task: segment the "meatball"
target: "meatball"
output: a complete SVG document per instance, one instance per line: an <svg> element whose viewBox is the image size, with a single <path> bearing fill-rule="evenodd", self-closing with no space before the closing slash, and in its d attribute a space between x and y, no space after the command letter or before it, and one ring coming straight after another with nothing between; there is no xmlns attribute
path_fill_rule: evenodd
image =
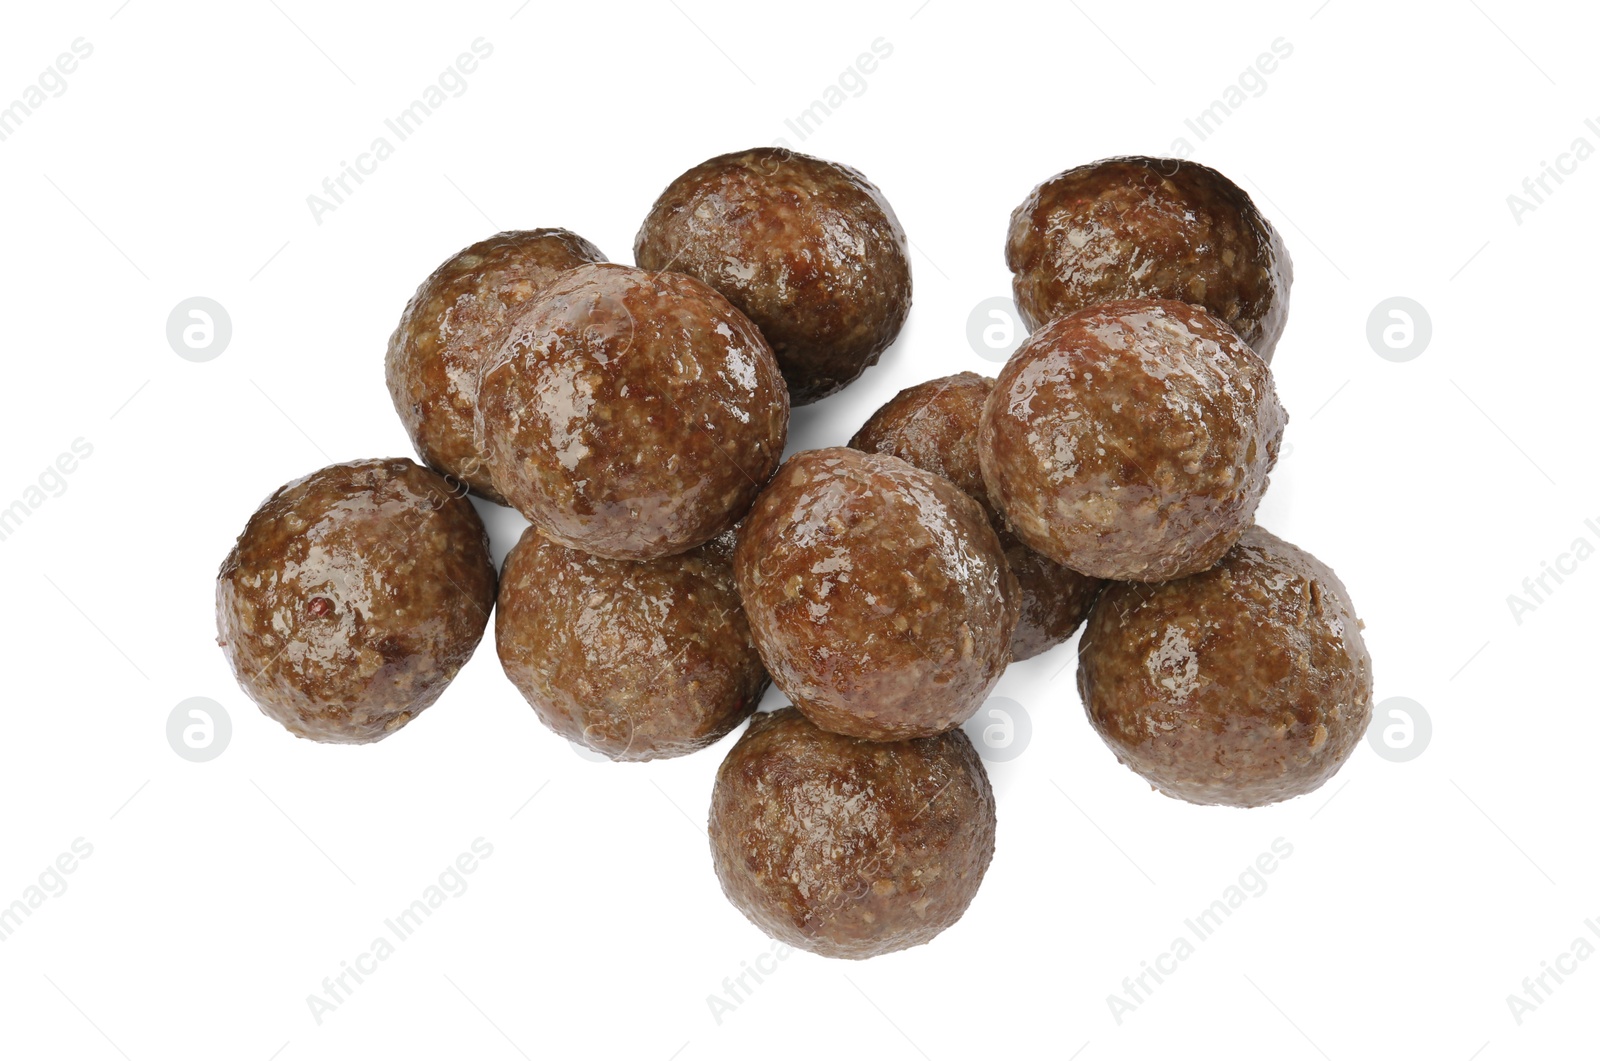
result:
<svg viewBox="0 0 1600 1061"><path fill-rule="evenodd" d="M1062 172L1036 187L1011 216L1006 248L1016 304L1029 330L1098 302L1136 297L1165 298L1197 304L1230 326L1269 363L1286 323L1293 266L1281 238L1244 191L1219 172L1196 163L1170 159L1129 157L1110 159Z"/></svg>
<svg viewBox="0 0 1600 1061"><path fill-rule="evenodd" d="M968 371L904 389L872 415L849 443L852 448L887 453L949 479L983 507L1002 544L1009 565L1019 584L1019 619L1011 641L1012 659L1025 660L1067 640L1087 615L1102 582L1050 561L1026 546L1005 526L1004 520L990 502L981 474L977 444L978 426L984 404L994 385L994 380Z"/></svg>
<svg viewBox="0 0 1600 1061"><path fill-rule="evenodd" d="M1174 301L1139 299L1104 303L1059 319L1029 337L1005 365L983 411L978 455L989 494L1021 541L1059 563L1094 577L1158 582L1194 573L1214 565L1250 524L1276 458L1287 417L1276 396L1269 368L1223 322L1192 306Z"/></svg>
<svg viewBox="0 0 1600 1061"><path fill-rule="evenodd" d="M641 562L594 557L553 543L530 526L505 561L496 614L496 643L505 672L548 727L566 738L620 761L640 761L684 755L718 741L753 712L768 682L733 583L730 533L685 553Z"/></svg>
<svg viewBox="0 0 1600 1061"><path fill-rule="evenodd" d="M914 741L866 742L822 730L791 708L756 716L717 772L708 829L715 871L730 902L763 931L777 940L828 957L861 959L924 944L958 921L976 894L994 851L996 817L994 797L982 761L960 729Z"/></svg>
<svg viewBox="0 0 1600 1061"><path fill-rule="evenodd" d="M648 559L686 551L731 528L744 514L781 459L790 411L784 382L767 344L754 325L711 288L684 274L647 272L622 265L596 264L576 267L559 278L516 319L484 377L479 394L479 419L492 478L514 507L552 539L571 548L615 559Z"/></svg>
<svg viewBox="0 0 1600 1061"><path fill-rule="evenodd" d="M262 711L298 736L331 743L364 743L383 739L431 705L472 655L484 631L495 596L496 577L484 528L470 502L438 475L404 458L335 464L282 486L253 514L220 569L215 593L219 641L240 685Z"/></svg>
<svg viewBox="0 0 1600 1061"><path fill-rule="evenodd" d="M1336 574L1313 556L1256 526L1247 531L1219 566L1188 578L1156 585L1112 584L1095 606L1080 644L1079 688L1091 723L1122 762L1167 795L1195 803L1250 807L1276 802L1313 791L1334 775L1362 738L1371 714L1372 664L1350 599Z"/></svg>
<svg viewBox="0 0 1600 1061"><path fill-rule="evenodd" d="M999 541L980 506L946 479L888 455L834 448L799 453L786 462L756 503L738 536L734 570L755 640L774 682L811 721L835 733L874 740L897 740L934 735L955 727L974 714L1009 662L1019 593Z"/></svg>
<svg viewBox="0 0 1600 1061"><path fill-rule="evenodd" d="M634 255L640 267L688 272L717 289L757 324L773 348L796 405L807 404L840 390L874 363L900 332L911 306L911 278L906 237L891 207L876 186L850 167L777 148L760 148L712 158L675 179L654 203L635 240Z"/></svg>
<svg viewBox="0 0 1600 1061"><path fill-rule="evenodd" d="M503 232L458 252L435 270L412 296L389 343L386 361L387 384L394 404L420 458L433 469L463 481L478 495L501 504L507 503L490 479L475 431L475 408L480 377L485 361L496 352L515 311L567 268L606 259L592 243L562 228Z"/></svg>

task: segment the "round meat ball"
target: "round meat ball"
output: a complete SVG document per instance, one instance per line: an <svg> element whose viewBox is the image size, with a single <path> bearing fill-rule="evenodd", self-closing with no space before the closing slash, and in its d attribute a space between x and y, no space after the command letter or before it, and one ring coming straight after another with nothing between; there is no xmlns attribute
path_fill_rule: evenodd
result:
<svg viewBox="0 0 1600 1061"><path fill-rule="evenodd" d="M333 743L367 743L388 736L433 704L476 649L495 599L496 576L484 527L470 502L440 476L405 459L380 459L333 465L282 486L253 514L219 571L216 594L219 641L240 685L261 710L297 736Z"/></svg>
<svg viewBox="0 0 1600 1061"><path fill-rule="evenodd" d="M717 289L757 324L773 348L795 405L809 404L841 389L874 363L900 332L911 306L911 278L906 237L891 207L876 186L850 167L777 148L761 148L715 157L676 178L654 203L635 240L634 255L640 267L688 272Z"/></svg>
<svg viewBox="0 0 1600 1061"><path fill-rule="evenodd" d="M615 559L649 559L686 551L729 529L743 516L781 459L790 415L785 385L771 351L755 326L715 291L686 274L648 272L619 264L577 266L553 282L513 323L479 390L479 419L492 478L514 507L552 539L571 548Z"/></svg>
<svg viewBox="0 0 1600 1061"><path fill-rule="evenodd" d="M1086 616L1103 582L1060 565L1026 547L1006 526L1003 518L990 502L981 474L977 442L979 420L995 381L970 371L905 388L870 417L848 444L854 448L893 455L950 480L983 507L1000 540L1010 568L1019 585L1019 619L1010 644L1013 661L1030 658L1068 640Z"/></svg>
<svg viewBox="0 0 1600 1061"><path fill-rule="evenodd" d="M1265 361L1270 361L1286 324L1293 265L1281 238L1244 191L1220 173L1197 163L1170 159L1125 156L1067 170L1038 185L1012 214L1005 250L1019 312L1030 330L1101 301L1140 297L1172 299L1197 304L1232 327Z"/></svg>
<svg viewBox="0 0 1600 1061"><path fill-rule="evenodd" d="M606 559L573 550L548 540L530 526L505 560L494 626L498 651L506 673L549 729L618 761L641 761L685 755L716 742L753 713L768 682L733 583L731 533L683 554L641 562Z"/></svg>
<svg viewBox="0 0 1600 1061"><path fill-rule="evenodd" d="M515 311L562 272L582 263L605 261L604 255L590 242L563 228L503 232L462 250L440 265L412 296L388 345L385 376L395 407L422 462L467 484L474 493L501 504L507 503L491 481L474 425L478 385L485 362L496 352Z"/></svg>
<svg viewBox="0 0 1600 1061"><path fill-rule="evenodd" d="M960 919L978 890L995 848L995 800L982 762L966 734L956 730L923 739L889 742L864 741L823 731L792 708L757 716L718 770L708 823L714 865L725 894L736 908L773 939L828 957L863 959L924 944Z"/></svg>
<svg viewBox="0 0 1600 1061"><path fill-rule="evenodd" d="M1225 324L1195 307L1174 301L1137 299L1099 304L1057 320L1031 336L1005 365L983 411L978 452L988 493L1022 541L1056 562L1097 578L1158 582L1191 574L1215 565L1250 524L1277 457L1287 415L1278 402L1268 366Z"/></svg>
<svg viewBox="0 0 1600 1061"><path fill-rule="evenodd" d="M816 724L837 733L873 740L898 740L939 734L972 717L1009 662L1019 593L1000 544L980 506L948 480L892 456L833 447L797 454L784 464L741 527L735 557L736 579L759 651L776 685Z"/></svg>
<svg viewBox="0 0 1600 1061"><path fill-rule="evenodd" d="M1183 579L1156 585L1112 584L1095 606L1080 644L1079 688L1091 723L1122 762L1167 795L1194 803L1249 807L1264 805L1314 791L1335 774L1362 738L1371 714L1372 666L1349 595L1335 573L1313 556L1256 526L1245 534L1218 567Z"/></svg>

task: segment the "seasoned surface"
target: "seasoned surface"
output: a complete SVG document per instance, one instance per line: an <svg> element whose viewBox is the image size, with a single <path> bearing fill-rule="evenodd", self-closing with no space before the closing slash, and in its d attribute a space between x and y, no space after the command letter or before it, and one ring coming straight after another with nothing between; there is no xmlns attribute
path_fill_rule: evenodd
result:
<svg viewBox="0 0 1600 1061"><path fill-rule="evenodd" d="M1217 562L1251 521L1275 461L1287 417L1276 396L1269 368L1224 323L1187 304L1161 300L1131 300L1101 304L1057 320L1031 336L1004 366L981 417L979 459L991 499L1023 542L1059 563L1091 576L1157 582L1201 571Z"/></svg>
<svg viewBox="0 0 1600 1061"><path fill-rule="evenodd" d="M562 228L503 232L460 251L437 268L411 298L389 343L385 371L391 397L421 460L434 469L462 480L477 494L502 504L506 503L491 482L474 429L475 408L480 376L486 360L495 353L516 310L565 270L582 263L606 260L595 245Z"/></svg>
<svg viewBox="0 0 1600 1061"><path fill-rule="evenodd" d="M545 724L562 736L624 762L686 755L719 740L753 712L767 684L733 581L730 534L682 554L639 562L594 557L551 542L530 526L505 560L496 613L496 644L505 671Z"/></svg>
<svg viewBox="0 0 1600 1061"><path fill-rule="evenodd" d="M650 273L622 265L598 264L575 267L558 279L516 319L483 380L478 408L492 478L512 504L551 539L582 551L619 559L646 559L686 551L732 527L741 518L780 461L790 414L785 386L770 349L754 325L713 290L691 277L675 273Z"/></svg>
<svg viewBox="0 0 1600 1061"><path fill-rule="evenodd" d="M776 685L816 724L836 732L878 741L933 735L959 725L975 712L1008 663L1019 594L999 543L981 507L949 481L892 456L831 447L797 454L787 461L758 500L739 533L734 569L756 643Z"/></svg>
<svg viewBox="0 0 1600 1061"><path fill-rule="evenodd" d="M1013 660L1027 659L1067 640L1086 616L1102 582L1066 568L1029 549L1006 526L1003 518L990 502L981 474L977 443L980 414L995 381L975 373L965 372L906 388L873 414L848 444L854 448L890 454L951 480L984 508L1000 540L1020 590L1018 623L1011 642Z"/></svg>
<svg viewBox="0 0 1600 1061"><path fill-rule="evenodd" d="M1121 761L1165 794L1196 803L1254 807L1314 791L1337 771L1363 736L1371 714L1372 666L1348 592L1334 573L1314 557L1258 527L1249 529L1220 565L1199 575L1157 585L1111 584L1096 604L1080 644L1079 688L1091 722Z"/></svg>
<svg viewBox="0 0 1600 1061"><path fill-rule="evenodd" d="M1030 330L1097 302L1136 297L1168 298L1200 305L1228 324L1268 362L1286 325L1293 265L1280 237L1244 191L1222 174L1196 163L1170 159L1129 157L1109 159L1063 172L1037 186L1012 214L1006 247L1016 303Z"/></svg>
<svg viewBox="0 0 1600 1061"><path fill-rule="evenodd" d="M336 464L280 487L252 516L219 571L216 596L219 642L241 686L265 713L299 736L338 744L376 741L401 727L434 702L472 654L487 624L497 584L486 533L471 504L438 475L403 458Z"/></svg>
<svg viewBox="0 0 1600 1061"><path fill-rule="evenodd" d="M675 179L656 201L636 237L634 253L640 267L688 272L716 288L760 327L776 354L795 405L813 402L844 387L878 359L903 326L912 300L907 238L879 189L853 168L776 148L759 148L710 159Z"/></svg>
<svg viewBox="0 0 1600 1061"><path fill-rule="evenodd" d="M966 735L957 730L925 739L891 742L863 741L822 731L791 707L756 716L718 771L710 812L709 829L714 866L726 896L752 923L777 940L829 957L860 959L924 944L960 919L976 893L995 849L995 802L983 764Z"/></svg>

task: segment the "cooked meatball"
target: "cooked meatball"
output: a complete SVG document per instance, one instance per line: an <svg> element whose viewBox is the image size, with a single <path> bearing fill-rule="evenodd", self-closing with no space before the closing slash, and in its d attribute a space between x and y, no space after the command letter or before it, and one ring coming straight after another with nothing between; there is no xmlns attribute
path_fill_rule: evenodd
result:
<svg viewBox="0 0 1600 1061"><path fill-rule="evenodd" d="M514 507L552 539L574 549L616 559L647 559L687 551L730 528L742 517L781 459L790 410L783 380L765 340L753 324L717 293L691 276L648 272L621 265L597 264L576 267L559 278L516 319L482 380L478 413L492 479Z"/></svg>
<svg viewBox="0 0 1600 1061"><path fill-rule="evenodd" d="M634 256L640 267L688 272L717 289L757 324L773 348L795 405L808 404L839 390L874 364L899 333L911 306L911 278L906 238L891 207L876 186L850 167L777 148L760 148L712 158L676 178L654 203L635 240Z"/></svg>
<svg viewBox="0 0 1600 1061"><path fill-rule="evenodd" d="M1012 659L1025 660L1067 640L1087 615L1102 582L1057 564L1026 547L1005 525L1003 518L991 505L981 474L977 444L978 425L985 402L995 381L968 371L906 388L873 414L848 444L854 448L890 454L950 480L985 508L1019 586L1019 619L1011 641Z"/></svg>
<svg viewBox="0 0 1600 1061"><path fill-rule="evenodd" d="M1314 557L1258 527L1252 527L1216 568L1160 585L1111 584L1095 606L1080 644L1079 688L1091 723L1121 761L1166 795L1196 803L1250 807L1276 802L1313 791L1334 775L1362 738L1371 714L1372 667L1351 600L1336 574Z"/></svg>
<svg viewBox="0 0 1600 1061"><path fill-rule="evenodd" d="M504 670L546 725L563 737L623 762L685 755L720 740L753 712L768 682L733 583L730 533L686 553L645 561L612 560L585 554L554 543L530 526L505 560L496 614L496 642Z"/></svg>
<svg viewBox="0 0 1600 1061"><path fill-rule="evenodd" d="M1198 572L1215 564L1250 524L1277 457L1286 415L1278 401L1268 367L1227 325L1191 305L1166 300L1129 300L1100 304L1056 320L1026 340L1004 367L982 415L978 455L989 495L1022 541L1056 562L1097 578L1158 582Z"/></svg>
<svg viewBox="0 0 1600 1061"><path fill-rule="evenodd" d="M507 503L491 482L474 428L477 391L484 362L496 352L515 311L560 274L575 265L606 260L596 246L563 228L503 232L464 249L445 261L424 281L408 303L387 348L386 373L390 395L420 458L435 470L463 481L478 495L501 504Z"/></svg>
<svg viewBox="0 0 1600 1061"><path fill-rule="evenodd" d="M221 567L215 592L219 641L240 685L261 710L297 736L333 743L366 743L388 736L432 704L471 656L485 628L495 595L496 577L484 528L471 504L438 475L404 458L335 464L281 487L254 513Z"/></svg>
<svg viewBox="0 0 1600 1061"><path fill-rule="evenodd" d="M1269 363L1286 323L1292 279L1292 261L1280 237L1244 191L1220 173L1197 163L1170 159L1129 157L1110 159L1065 171L1037 186L1012 214L1006 247L1016 303L1029 330L1101 301L1140 297L1172 299L1199 305L1230 326Z"/></svg>
<svg viewBox="0 0 1600 1061"><path fill-rule="evenodd" d="M737 582L759 651L776 685L816 724L837 733L875 740L896 740L934 735L960 725L976 711L1009 662L1019 592L1000 545L981 507L946 479L888 455L834 447L798 453L783 465L740 529L734 563Z"/></svg>
<svg viewBox="0 0 1600 1061"><path fill-rule="evenodd" d="M715 869L727 898L756 926L777 940L828 957L861 959L924 944L959 920L975 895L994 851L996 819L994 797L982 762L966 735L958 730L923 739L888 742L864 741L823 731L792 708L756 716L717 772L708 827Z"/></svg>

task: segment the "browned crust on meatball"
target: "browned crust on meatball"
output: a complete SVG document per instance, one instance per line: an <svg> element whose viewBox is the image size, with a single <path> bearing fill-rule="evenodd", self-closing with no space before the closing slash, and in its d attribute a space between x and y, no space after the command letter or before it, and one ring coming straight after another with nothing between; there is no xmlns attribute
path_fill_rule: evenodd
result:
<svg viewBox="0 0 1600 1061"><path fill-rule="evenodd" d="M435 470L465 482L474 493L501 504L507 503L490 479L474 429L477 390L485 362L497 350L514 313L565 270L582 263L606 260L594 244L562 228L503 232L465 248L444 262L423 282L408 303L389 344L386 359L386 381L396 409L421 460Z"/></svg>
<svg viewBox="0 0 1600 1061"><path fill-rule="evenodd" d="M1027 548L1006 526L1002 516L991 504L982 478L977 444L979 420L995 380L974 373L965 372L905 388L873 414L848 444L854 448L890 454L952 481L984 508L1000 540L1012 572L1019 584L1019 619L1011 641L1012 660L1028 659L1068 640L1086 616L1102 584L1100 580L1075 572Z"/></svg>
<svg viewBox="0 0 1600 1061"><path fill-rule="evenodd" d="M725 894L735 907L772 938L827 957L862 959L926 943L961 918L978 889L994 851L996 817L994 797L983 764L968 738L959 730L924 739L893 742L862 741L821 730L792 708L757 716L719 769L711 803L709 829L714 866Z"/></svg>
<svg viewBox="0 0 1600 1061"><path fill-rule="evenodd" d="M896 740L933 735L961 724L975 712L1007 666L1019 592L1000 545L981 507L949 481L892 456L831 447L797 454L784 464L741 527L735 557L736 578L757 645L776 685L815 723L834 732L875 740Z"/></svg>
<svg viewBox="0 0 1600 1061"><path fill-rule="evenodd" d="M685 755L716 742L753 713L768 680L752 640L735 587L729 550L719 539L683 554L641 562L605 559L572 550L548 540L531 526L505 559L495 619L496 644L504 670L549 729L618 761L641 761Z"/></svg>
<svg viewBox="0 0 1600 1061"><path fill-rule="evenodd" d="M1112 584L1095 606L1080 645L1079 688L1091 723L1122 762L1165 794L1194 803L1253 807L1312 792L1333 776L1361 740L1371 715L1372 666L1348 592L1335 573L1313 556L1258 527L1252 527L1217 568L1181 580L1154 585Z"/></svg>
<svg viewBox="0 0 1600 1061"><path fill-rule="evenodd" d="M496 578L485 530L471 504L438 475L403 458L336 464L280 487L252 516L220 569L215 596L219 642L241 686L261 710L296 735L335 744L377 741L401 727L434 702L476 649L494 601Z"/></svg>
<svg viewBox="0 0 1600 1061"><path fill-rule="evenodd" d="M1165 298L1197 304L1230 325L1265 360L1269 362L1286 324L1293 265L1281 238L1244 191L1219 172L1194 162L1136 156L1110 159L1065 171L1038 185L1012 214L1005 248L1018 310L1030 330L1097 302L1138 297Z"/></svg>
<svg viewBox="0 0 1600 1061"><path fill-rule="evenodd" d="M578 266L559 278L517 318L483 379L479 397L479 422L493 479L511 503L550 538L574 549L617 559L647 559L690 550L730 528L747 510L781 459L790 411L785 385L770 349L755 326L716 292L692 277L608 264Z"/></svg>
<svg viewBox="0 0 1600 1061"><path fill-rule="evenodd" d="M688 272L717 289L758 325L774 350L795 405L808 404L839 390L875 363L903 327L911 303L911 278L906 236L882 192L854 168L777 148L760 148L720 156L698 165L674 180L652 206L635 239L634 255L640 267Z"/></svg>
<svg viewBox="0 0 1600 1061"><path fill-rule="evenodd" d="M1030 337L1004 366L980 422L979 457L989 494L1022 542L1073 570L1106 579L1159 581L1195 573L1215 564L1251 523L1276 459L1287 415L1278 401L1269 368L1227 325L1193 306L1166 300L1128 300L1101 304L1055 321Z"/></svg>

